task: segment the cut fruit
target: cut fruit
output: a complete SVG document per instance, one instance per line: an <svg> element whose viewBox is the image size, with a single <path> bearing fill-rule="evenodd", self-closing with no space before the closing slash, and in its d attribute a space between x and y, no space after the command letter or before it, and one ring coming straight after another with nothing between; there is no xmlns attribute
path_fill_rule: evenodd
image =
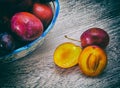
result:
<svg viewBox="0 0 120 88"><path fill-rule="evenodd" d="M58 66L64 68L68 68L76 65L77 63L78 65L78 59L80 54L82 50L81 47L75 45L75 44L69 42L65 42L67 43L64 43L58 46L55 51L54 54L54 63Z"/></svg>
<svg viewBox="0 0 120 88"><path fill-rule="evenodd" d="M93 77L97 76L101 74L105 68L107 64L107 56L103 49L97 46L93 45L92 46L88 46L85 48L83 50L80 55L78 62L81 70L85 75Z"/></svg>

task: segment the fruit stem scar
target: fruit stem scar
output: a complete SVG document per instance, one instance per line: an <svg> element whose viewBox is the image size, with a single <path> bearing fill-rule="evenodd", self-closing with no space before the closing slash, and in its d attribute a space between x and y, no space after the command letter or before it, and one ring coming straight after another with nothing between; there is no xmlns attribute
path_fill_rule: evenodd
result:
<svg viewBox="0 0 120 88"><path fill-rule="evenodd" d="M64 37L70 40L77 41L77 42L81 42L81 41L71 38L66 35Z"/></svg>

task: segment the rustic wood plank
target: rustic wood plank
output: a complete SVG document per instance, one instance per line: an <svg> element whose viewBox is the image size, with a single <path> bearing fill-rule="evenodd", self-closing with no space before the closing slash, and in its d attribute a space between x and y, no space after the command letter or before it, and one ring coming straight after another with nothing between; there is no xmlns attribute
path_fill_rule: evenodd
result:
<svg viewBox="0 0 120 88"><path fill-rule="evenodd" d="M120 35L120 4L119 0L60 0L60 13L56 23L53 29L47 36L43 45L30 55L26 57L11 63L4 65L0 65L0 87L3 88L120 88ZM56 66L53 62L53 53L56 47L61 43L71 41L64 38L64 34L72 37L76 39L80 39L79 38L83 31L84 31L92 27L98 27L102 28L108 32L110 36L110 43L106 50L108 57L108 63L107 67L104 72L100 76L93 78L87 77L83 75L80 71L78 66L73 67L69 69L62 69ZM79 45L81 45L79 43L75 42L73 42Z"/></svg>

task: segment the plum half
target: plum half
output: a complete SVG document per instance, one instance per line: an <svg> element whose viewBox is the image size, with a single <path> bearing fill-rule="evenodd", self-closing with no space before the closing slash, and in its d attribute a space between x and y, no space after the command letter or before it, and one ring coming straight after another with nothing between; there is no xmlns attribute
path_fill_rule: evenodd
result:
<svg viewBox="0 0 120 88"><path fill-rule="evenodd" d="M80 55L78 60L79 66L81 70L81 72L85 74L87 76L95 77L96 76L100 75L104 70L107 64L107 55L105 51L101 48L97 46L93 45L89 46L88 46L84 48Z"/></svg>
<svg viewBox="0 0 120 88"><path fill-rule="evenodd" d="M82 51L81 47L75 45L75 44L68 42L64 42L66 43L63 43L56 48L54 54L54 63L58 66L62 68L69 68L74 66L78 63L78 59L80 54Z"/></svg>

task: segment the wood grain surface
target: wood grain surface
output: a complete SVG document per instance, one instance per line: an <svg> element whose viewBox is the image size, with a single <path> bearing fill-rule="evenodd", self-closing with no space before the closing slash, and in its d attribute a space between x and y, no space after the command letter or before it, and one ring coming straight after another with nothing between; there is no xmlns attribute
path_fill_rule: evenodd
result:
<svg viewBox="0 0 120 88"><path fill-rule="evenodd" d="M26 57L11 63L3 65L0 65L0 88L120 88L120 1L118 0L59 0L60 4L60 12L56 23L54 27L47 36L45 40L43 45L40 47L34 52ZM84 76L81 72L78 65L68 69L62 69L56 66L53 61L53 54L56 47L60 44L64 42L72 42L76 44L76 45L80 45L80 43L71 41L67 39L64 38L64 35L67 35L71 37L79 40L80 35L86 30L92 27L98 27L102 28L109 33L110 37L110 42L106 50L108 57L108 63L106 68L103 73L99 76L94 78Z"/></svg>

